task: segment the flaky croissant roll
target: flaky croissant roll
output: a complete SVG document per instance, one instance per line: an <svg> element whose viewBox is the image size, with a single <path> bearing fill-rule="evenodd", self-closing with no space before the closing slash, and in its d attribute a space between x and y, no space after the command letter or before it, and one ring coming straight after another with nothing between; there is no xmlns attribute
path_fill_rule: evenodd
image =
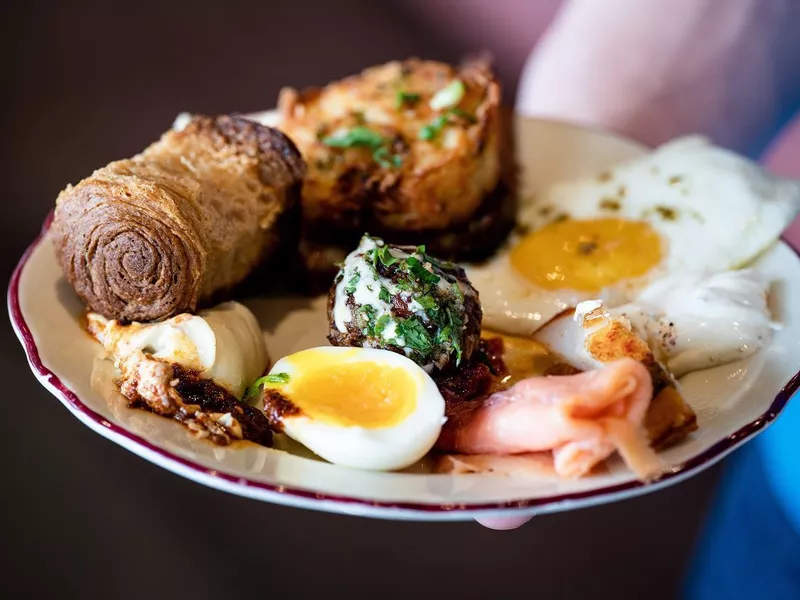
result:
<svg viewBox="0 0 800 600"><path fill-rule="evenodd" d="M170 130L136 157L110 163L74 186L68 186L57 199L52 232L57 257L66 276L76 292L91 310L119 321L147 321L167 318L182 312L190 312L210 301L217 301L277 250L296 209L306 165L294 144L279 131L239 117L223 116L215 117L195 116L183 130Z"/></svg>

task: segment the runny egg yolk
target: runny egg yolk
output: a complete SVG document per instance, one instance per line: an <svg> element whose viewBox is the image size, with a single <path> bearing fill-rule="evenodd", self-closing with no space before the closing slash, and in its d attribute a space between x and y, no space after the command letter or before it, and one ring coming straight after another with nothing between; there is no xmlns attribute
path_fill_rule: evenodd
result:
<svg viewBox="0 0 800 600"><path fill-rule="evenodd" d="M598 291L617 282L642 276L661 261L663 252L661 239L655 230L646 222L609 218L592 220L564 220L552 223L528 235L511 251L510 260L515 269L538 287L551 290L567 288L590 292Z"/></svg>
<svg viewBox="0 0 800 600"><path fill-rule="evenodd" d="M412 414L416 408L418 387L416 379L403 368L378 364L374 362L358 362L328 364L302 371L292 379L288 389L283 393L310 419L342 426L353 426L373 429L391 427L400 423Z"/></svg>
<svg viewBox="0 0 800 600"><path fill-rule="evenodd" d="M537 341L527 337L515 336L492 331L484 328L480 336L486 340L500 339L502 343L502 351L501 358L508 373L507 377L503 379L502 383L509 386L522 379L544 375L559 362L556 356L550 353L546 346Z"/></svg>

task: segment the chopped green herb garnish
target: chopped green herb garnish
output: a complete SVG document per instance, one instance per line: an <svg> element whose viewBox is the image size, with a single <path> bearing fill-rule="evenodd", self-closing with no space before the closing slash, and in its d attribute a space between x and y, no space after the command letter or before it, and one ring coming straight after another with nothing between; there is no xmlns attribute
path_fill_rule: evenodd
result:
<svg viewBox="0 0 800 600"><path fill-rule="evenodd" d="M462 351L459 336L461 330L462 324L461 320L457 317L448 309L446 312L446 320L450 324L444 324L439 330L436 337L436 343L446 345L453 349L456 353L456 365L460 364L462 356Z"/></svg>
<svg viewBox="0 0 800 600"><path fill-rule="evenodd" d="M385 147L380 147L373 152L373 158L381 167L386 168L391 168L392 164L387 158L389 154L389 150Z"/></svg>
<svg viewBox="0 0 800 600"><path fill-rule="evenodd" d="M376 312L375 308L370 305L362 305L357 309L356 313L361 316L364 323L363 333L368 336L374 337L375 317Z"/></svg>
<svg viewBox="0 0 800 600"><path fill-rule="evenodd" d="M433 139L436 135L438 133L438 129L436 129L431 125L425 125L420 129L419 134L419 139L425 141L429 141Z"/></svg>
<svg viewBox="0 0 800 600"><path fill-rule="evenodd" d="M380 335L386 328L391 320L391 317L389 313L385 313L378 319L374 329L376 335Z"/></svg>
<svg viewBox="0 0 800 600"><path fill-rule="evenodd" d="M426 245L419 245L416 250L416 254L419 254L425 262L429 262L433 266L437 268L452 268L455 266L451 263L446 261L441 261L427 254L426 253Z"/></svg>
<svg viewBox="0 0 800 600"><path fill-rule="evenodd" d="M430 123L421 128L418 135L421 140L428 141L432 140L437 136L447 123L448 119L446 115L439 115Z"/></svg>
<svg viewBox="0 0 800 600"><path fill-rule="evenodd" d="M363 305L358 308L356 312L361 315L365 315L365 316L368 321L373 319L375 315L376 310L373 306L369 305Z"/></svg>
<svg viewBox="0 0 800 600"><path fill-rule="evenodd" d="M289 382L290 378L288 374L284 372L279 373L271 374L264 377L264 382L269 383L280 383L284 384Z"/></svg>
<svg viewBox="0 0 800 600"><path fill-rule="evenodd" d="M362 126L358 126L344 132L323 138L322 142L327 145L333 147L345 148L356 147L369 147L375 149L381 147L384 143L384 139L380 134Z"/></svg>
<svg viewBox="0 0 800 600"><path fill-rule="evenodd" d="M351 278L348 282L347 286L344 288L347 293L355 293L357 284L360 280L360 274L357 270L356 272Z"/></svg>
<svg viewBox="0 0 800 600"><path fill-rule="evenodd" d="M464 83L460 79L456 79L440 90L433 96L429 102L429 106L434 110L439 110L455 106L462 100L466 90Z"/></svg>
<svg viewBox="0 0 800 600"><path fill-rule="evenodd" d="M433 296L427 294L419 297L415 298L416 302L422 306L426 311L430 311L434 312L439 309L439 304Z"/></svg>
<svg viewBox="0 0 800 600"><path fill-rule="evenodd" d="M449 110L448 112L461 118L473 124L477 122L477 118L473 115L466 112L461 109L456 107Z"/></svg>
<svg viewBox="0 0 800 600"><path fill-rule="evenodd" d="M457 338L453 338L452 345L456 352L456 366L459 366L462 358L462 350Z"/></svg>
<svg viewBox="0 0 800 600"><path fill-rule="evenodd" d="M440 281L440 277L437 275L427 270L420 261L413 256L406 258L406 264L411 273L413 274L422 281L426 283L435 284Z"/></svg>
<svg viewBox="0 0 800 600"><path fill-rule="evenodd" d="M453 265L454 271L439 272L440 264L452 264L445 261L439 262L426 254L426 246L420 245L394 255L394 247L366 234L362 238L363 244L374 243L372 248L362 250L364 259L376 273L379 282L373 285L375 295L382 301L355 307L355 321L362 334L369 340L368 346L404 348L408 356L422 366L435 362L442 367L442 361L449 360L459 366L464 360L463 339L465 318L462 313L466 293L459 285L457 278L461 271ZM399 291L409 306L405 318L395 314L393 310L381 310L392 306ZM362 286L370 282L364 281L363 265L360 279L353 279L351 287ZM357 274L355 268L348 276Z"/></svg>
<svg viewBox="0 0 800 600"><path fill-rule="evenodd" d="M397 329L399 334L403 336L406 346L407 346L423 355L427 355L430 351L432 347L432 341L430 335L421 323L415 318L412 317L398 321Z"/></svg>
<svg viewBox="0 0 800 600"><path fill-rule="evenodd" d="M448 320L450 325L455 329L460 330L463 324L462 319L455 313L449 309L447 309Z"/></svg>
<svg viewBox="0 0 800 600"><path fill-rule="evenodd" d="M451 123L450 119L450 115L455 115L471 123L477 123L477 118L458 108L452 108L445 113L438 116L431 122L420 129L418 136L421 140L428 141L432 140L437 137L439 133L443 130L445 126Z"/></svg>
<svg viewBox="0 0 800 600"><path fill-rule="evenodd" d="M400 167L404 159L400 156L395 154L390 154L389 150L384 145L373 152L373 158L381 167L385 168Z"/></svg>
<svg viewBox="0 0 800 600"><path fill-rule="evenodd" d="M364 125L366 121L365 122L365 117L363 112L361 111L353 111L351 114L359 125Z"/></svg>
<svg viewBox="0 0 800 600"><path fill-rule="evenodd" d="M390 251L388 246L384 245L377 250L377 256L381 263L385 266L390 266L398 262L399 259L393 255Z"/></svg>
<svg viewBox="0 0 800 600"><path fill-rule="evenodd" d="M405 292L411 291L415 290L413 284L408 280L400 278L396 280L395 284L398 289Z"/></svg>
<svg viewBox="0 0 800 600"><path fill-rule="evenodd" d="M373 268L376 266L377 254L377 249L371 249L364 252L364 257L367 262L372 264Z"/></svg>
<svg viewBox="0 0 800 600"><path fill-rule="evenodd" d="M421 98L420 94L414 93L410 93L401 90L397 92L396 101L396 106L398 110L407 104L412 106L418 102Z"/></svg>
<svg viewBox="0 0 800 600"><path fill-rule="evenodd" d="M264 376L256 380L245 392L244 399L248 398L255 394L262 385L267 384L285 384L289 382L290 377L285 371Z"/></svg>

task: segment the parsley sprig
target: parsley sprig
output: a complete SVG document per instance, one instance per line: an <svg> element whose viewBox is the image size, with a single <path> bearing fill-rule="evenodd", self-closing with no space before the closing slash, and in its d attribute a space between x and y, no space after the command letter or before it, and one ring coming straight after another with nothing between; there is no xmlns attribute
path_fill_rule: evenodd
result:
<svg viewBox="0 0 800 600"><path fill-rule="evenodd" d="M423 358L427 359L433 348L433 341L430 335L421 322L415 317L404 318L398 320L397 328L398 334L404 338L406 346L419 353Z"/></svg>

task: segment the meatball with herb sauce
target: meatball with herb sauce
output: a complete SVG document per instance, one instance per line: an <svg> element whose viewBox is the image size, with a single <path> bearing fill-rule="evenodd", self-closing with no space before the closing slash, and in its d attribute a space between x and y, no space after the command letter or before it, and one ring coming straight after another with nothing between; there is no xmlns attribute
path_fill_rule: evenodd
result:
<svg viewBox="0 0 800 600"><path fill-rule="evenodd" d="M355 346L387 349L406 355L429 372L450 370L469 360L479 344L482 313L477 292L469 282L463 270L454 264L436 259L426 254L424 246L410 247L388 245L378 238L365 235L356 249L347 256L335 279L329 294L330 343L337 346Z"/></svg>

